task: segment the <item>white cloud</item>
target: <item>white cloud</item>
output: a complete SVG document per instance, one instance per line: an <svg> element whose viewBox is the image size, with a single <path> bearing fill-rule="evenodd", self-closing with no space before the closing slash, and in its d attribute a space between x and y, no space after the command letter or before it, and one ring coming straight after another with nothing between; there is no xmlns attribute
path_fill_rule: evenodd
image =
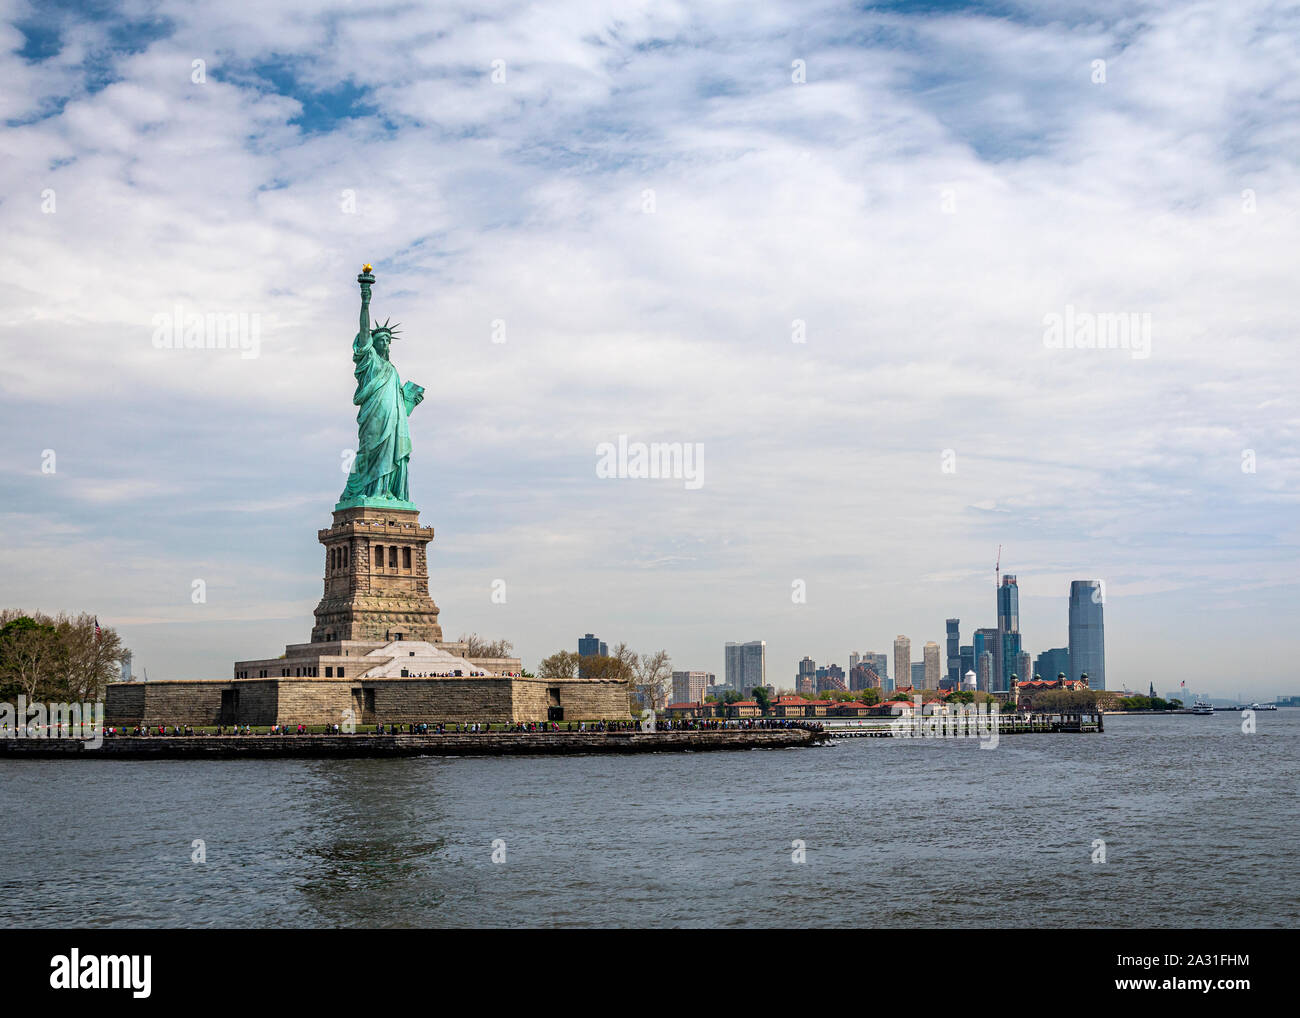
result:
<svg viewBox="0 0 1300 1018"><path fill-rule="evenodd" d="M37 531L77 517L80 537L60 535L67 570L110 569L145 548L175 574L220 554L231 578L301 600L276 639L303 639L319 581L315 535L339 486L338 453L352 442L348 350L356 315L352 276L363 259L377 263L376 311L404 322L394 361L433 394L414 415L413 492L439 530L433 591L449 627L509 636L531 661L591 629L720 673L723 640L767 638L772 676L784 682L803 653L844 663L849 648L888 650L894 633L939 640L945 616L960 615L966 632L993 619L988 570L997 543L1041 607L1025 608L1026 643L1034 652L1063 643L1068 578L1104 575L1116 597L1109 672L1135 686L1240 667L1236 608L1181 632L1170 621L1238 586L1266 591L1249 608L1282 623L1295 596L1296 378L1290 286L1297 226L1295 14L1263 4L1081 14L1069 4L1012 18L923 16L794 5L571 5L540 16L527 4L428 9L275 3L250 11L165 4L156 13L171 26L134 53L113 52L104 23L68 22L57 56L0 59L6 117L20 122L1 131L5 296L0 299L5 485ZM708 476L702 491L594 478L594 445L619 435L705 443ZM261 357L152 348L149 321L174 306L260 315ZM1152 356L1044 348L1043 317L1064 309L1151 314ZM28 572L7 601L93 608L63 574ZM143 579L128 573L112 592L123 617L167 617ZM187 645L143 629L138 654L194 675ZM1260 683L1281 675L1282 638L1261 637L1249 650ZM53 446L76 483L41 488L39 451ZM322 113L343 86L357 88L366 116ZM236 645L202 660L217 675L236 657L276 649ZM508 579L511 606L491 606L484 576ZM808 580L809 605L790 605L789 582ZM193 525L152 526L159 514L193 515ZM791 60L807 61L808 84L790 82ZM1257 450L1258 473L1241 473L1242 449ZM208 60L208 81L191 82L191 60ZM1088 77L1095 57L1108 60L1105 85ZM807 344L790 342L794 318L807 322ZM494 319L507 322L507 343L489 342ZM942 450L956 451L957 473L940 472ZM491 82L491 60L506 60L506 83Z"/></svg>

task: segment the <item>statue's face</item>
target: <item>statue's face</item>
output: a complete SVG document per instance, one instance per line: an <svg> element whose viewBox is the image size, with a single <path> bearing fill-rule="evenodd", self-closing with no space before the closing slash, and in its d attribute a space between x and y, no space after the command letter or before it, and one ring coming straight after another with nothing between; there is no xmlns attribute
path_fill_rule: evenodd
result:
<svg viewBox="0 0 1300 1018"><path fill-rule="evenodd" d="M373 343L376 350L379 355L387 359L391 341L391 337L387 332L379 331L373 335Z"/></svg>

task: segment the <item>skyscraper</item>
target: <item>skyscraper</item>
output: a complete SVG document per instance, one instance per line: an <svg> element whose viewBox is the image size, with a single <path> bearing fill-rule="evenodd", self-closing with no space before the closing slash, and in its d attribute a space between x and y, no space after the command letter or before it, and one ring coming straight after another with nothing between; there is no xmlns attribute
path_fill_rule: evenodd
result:
<svg viewBox="0 0 1300 1018"><path fill-rule="evenodd" d="M698 703L702 701L706 690L713 682L715 675L702 671L673 671L672 678L673 702L678 703Z"/></svg>
<svg viewBox="0 0 1300 1018"><path fill-rule="evenodd" d="M864 653L861 663L874 671L880 680L882 686L889 673L888 664L888 653L870 652Z"/></svg>
<svg viewBox="0 0 1300 1018"><path fill-rule="evenodd" d="M897 635L893 645L894 667L894 676L895 688L902 684L909 684L911 674L910 639L903 635Z"/></svg>
<svg viewBox="0 0 1300 1018"><path fill-rule="evenodd" d="M940 647L935 641L929 641L923 646L924 688L929 689L938 689L941 675L940 656ZM956 636L949 635L949 645Z"/></svg>
<svg viewBox="0 0 1300 1018"><path fill-rule="evenodd" d="M956 618L948 618L946 622L946 670L949 688L959 688L962 675L959 638L960 620Z"/></svg>
<svg viewBox="0 0 1300 1018"><path fill-rule="evenodd" d="M1020 651L1018 589L1015 574L1006 574L1001 577L1001 583L997 590L997 617L999 638L994 649L994 692L1009 690L1009 677L1014 669L1016 658Z"/></svg>
<svg viewBox="0 0 1300 1018"><path fill-rule="evenodd" d="M578 655L583 656L608 656L608 648L606 643L598 639L592 633L588 633L578 641Z"/></svg>
<svg viewBox="0 0 1300 1018"><path fill-rule="evenodd" d="M988 692L992 690L983 682L985 677L980 663L984 654L988 653L991 661L990 670L990 682L995 674L995 668L997 652L996 648L1000 641L998 630L989 626L975 630L973 638L974 669L980 680L979 691Z"/></svg>
<svg viewBox="0 0 1300 1018"><path fill-rule="evenodd" d="M1071 583L1069 599L1069 678L1078 680L1083 673L1088 673L1090 689L1101 690L1106 689L1105 680L1103 605L1103 588L1100 580L1076 580Z"/></svg>
<svg viewBox="0 0 1300 1018"><path fill-rule="evenodd" d="M1016 659L1016 664L1015 673L1020 681L1027 681L1032 679L1030 656L1026 651L1021 650Z"/></svg>
<svg viewBox="0 0 1300 1018"><path fill-rule="evenodd" d="M796 681L796 692L814 692L816 688L816 662L807 655L800 661Z"/></svg>
<svg viewBox="0 0 1300 1018"><path fill-rule="evenodd" d="M754 688L767 686L766 667L765 641L752 641L744 643L729 642L725 643L725 673L727 686L735 690L745 697L750 697Z"/></svg>
<svg viewBox="0 0 1300 1018"><path fill-rule="evenodd" d="M1069 677L1070 671L1069 648L1056 648L1042 651L1035 659L1033 671L1047 681L1055 681L1058 675L1062 673Z"/></svg>
<svg viewBox="0 0 1300 1018"><path fill-rule="evenodd" d="M968 672L973 672L975 669L976 658L973 645L964 645L960 647L960 671L963 683Z"/></svg>
<svg viewBox="0 0 1300 1018"><path fill-rule="evenodd" d="M978 660L977 683L979 692L990 692L990 686L992 682L993 660L993 653L987 650L980 654Z"/></svg>

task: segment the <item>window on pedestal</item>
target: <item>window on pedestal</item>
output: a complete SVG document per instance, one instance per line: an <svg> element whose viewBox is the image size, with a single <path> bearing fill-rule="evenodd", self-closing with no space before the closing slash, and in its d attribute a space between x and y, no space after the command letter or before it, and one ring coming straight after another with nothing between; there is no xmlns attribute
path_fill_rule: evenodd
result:
<svg viewBox="0 0 1300 1018"><path fill-rule="evenodd" d="M374 548L374 558L373 560L376 568L383 569L385 561L384 556L385 549L383 545L376 545Z"/></svg>
<svg viewBox="0 0 1300 1018"><path fill-rule="evenodd" d="M402 565L405 570L410 570L412 566L411 550L408 546L402 549Z"/></svg>
<svg viewBox="0 0 1300 1018"><path fill-rule="evenodd" d="M389 551L389 567L396 569L398 564L397 555L397 546L389 546L388 553Z"/></svg>

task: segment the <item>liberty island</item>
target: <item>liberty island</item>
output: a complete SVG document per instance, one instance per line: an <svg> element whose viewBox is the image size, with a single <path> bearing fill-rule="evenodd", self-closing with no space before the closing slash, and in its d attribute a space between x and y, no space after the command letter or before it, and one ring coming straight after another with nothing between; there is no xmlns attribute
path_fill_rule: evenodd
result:
<svg viewBox="0 0 1300 1018"><path fill-rule="evenodd" d="M105 715L109 726L277 726L502 724L507 725L571 722L631 722L630 690L624 681L597 677L541 678L525 675L519 658L473 656L467 644L444 641L439 608L429 593L428 547L434 538L434 527L421 524L419 507L410 499L411 414L424 398L425 388L409 380L403 383L390 356L396 325L371 323L371 300L376 278L369 263L356 278L360 288L359 327L352 344L357 430L357 452L329 525L315 535L324 548L323 590L308 643L286 645L283 655L235 661L230 678L112 683L107 688Z"/></svg>

